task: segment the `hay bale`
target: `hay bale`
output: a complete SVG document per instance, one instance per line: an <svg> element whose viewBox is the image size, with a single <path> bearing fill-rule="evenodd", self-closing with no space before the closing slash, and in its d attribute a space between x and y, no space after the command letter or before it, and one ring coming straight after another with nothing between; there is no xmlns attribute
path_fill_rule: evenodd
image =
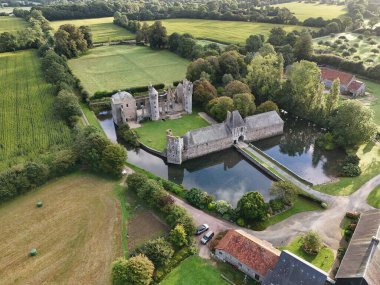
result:
<svg viewBox="0 0 380 285"><path fill-rule="evenodd" d="M36 204L37 207L39 208L43 207L43 202L42 201L38 201Z"/></svg>
<svg viewBox="0 0 380 285"><path fill-rule="evenodd" d="M37 254L37 249L36 248L32 248L30 252L30 256L36 256Z"/></svg>

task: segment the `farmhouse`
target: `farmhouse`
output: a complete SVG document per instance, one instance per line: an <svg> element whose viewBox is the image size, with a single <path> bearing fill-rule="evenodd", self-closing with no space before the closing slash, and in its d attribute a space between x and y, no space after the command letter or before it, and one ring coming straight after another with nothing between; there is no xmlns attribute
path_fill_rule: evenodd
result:
<svg viewBox="0 0 380 285"><path fill-rule="evenodd" d="M149 91L148 96L134 97L129 93L124 91L120 91L111 96L111 105L113 120L116 125L121 125L133 121L139 122L145 119L149 119L155 121L175 115L179 115L183 112L190 114L192 113L192 102L193 84L184 78L183 83L179 83L175 89L169 87L167 91L160 95L155 88L151 84L148 88Z"/></svg>
<svg viewBox="0 0 380 285"><path fill-rule="evenodd" d="M290 252L285 250L286 251L282 251L278 262L275 268L269 272L267 276L263 279L262 285L321 285L334 284L334 281L329 278L327 273L318 268L297 256Z"/></svg>
<svg viewBox="0 0 380 285"><path fill-rule="evenodd" d="M169 129L167 133L167 146L166 154L168 163L179 164L186 160L202 156L209 153L216 152L231 147L239 141L254 141L282 134L283 132L284 122L277 112L273 111L247 117L243 119L238 111L236 110L232 112L228 112L226 120L222 123L190 131L181 137L174 136Z"/></svg>
<svg viewBox="0 0 380 285"><path fill-rule="evenodd" d="M336 275L336 285L380 285L380 210L371 210L361 214L360 218L349 245Z"/></svg>
<svg viewBox="0 0 380 285"><path fill-rule="evenodd" d="M280 257L280 251L275 248L269 243L252 236L241 230L229 230L223 238L219 242L215 248L215 256L219 259L235 266L241 271L256 280L261 280L267 275L269 271L274 269Z"/></svg>
<svg viewBox="0 0 380 285"><path fill-rule="evenodd" d="M342 94L351 95L355 97L365 94L366 87L364 83L360 81L356 80L355 75L344 72L329 68L325 67L321 67L321 80L327 88L331 88L332 84L334 80L339 79L340 81L340 90Z"/></svg>

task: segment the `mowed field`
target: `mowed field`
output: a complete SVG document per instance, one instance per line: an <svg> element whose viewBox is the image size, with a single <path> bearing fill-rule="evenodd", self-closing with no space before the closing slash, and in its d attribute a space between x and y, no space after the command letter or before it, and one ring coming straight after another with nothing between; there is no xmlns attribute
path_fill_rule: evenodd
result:
<svg viewBox="0 0 380 285"><path fill-rule="evenodd" d="M95 176L84 174L73 174L50 183L37 190L15 199L0 206L0 241L0 270L1 274L0 285L11 284L111 284L111 264L114 259L122 255L121 244L121 232L120 203L113 191L114 182L102 179ZM32 248L36 248L39 253L33 257L27 256ZM44 204L42 208L37 208L35 204L41 200Z"/></svg>
<svg viewBox="0 0 380 285"><path fill-rule="evenodd" d="M249 36L253 34L262 34L267 37L271 29L275 27L282 27L288 32L295 30L301 30L306 27L290 25L280 25L264 23L243 22L235 21L220 21L214 20L192 19L170 19L166 20L162 20L163 25L167 28L168 34L176 32L181 34L185 33L189 33L197 38L215 40L227 43L244 43ZM154 21L148 21L147 24L152 24Z"/></svg>
<svg viewBox="0 0 380 285"><path fill-rule="evenodd" d="M298 20L303 21L308 18L314 18L321 17L326 20L331 20L329 19L337 18L347 12L345 5L332 5L316 3L307 3L292 2L288 3L278 4L271 6L282 8L286 8L290 10Z"/></svg>
<svg viewBox="0 0 380 285"><path fill-rule="evenodd" d="M150 84L162 83L171 84L176 80L184 79L189 61L180 57L173 53L166 50L157 51L146 47L119 45L117 46L107 46L91 49L89 53L79 58L70 60L69 65L76 76L80 79L86 90L92 94L98 91L108 91L139 86L146 86Z"/></svg>
<svg viewBox="0 0 380 285"><path fill-rule="evenodd" d="M0 13L4 12L5 13L13 13L13 11L15 8L25 10L29 10L32 8L30 7L0 7Z"/></svg>
<svg viewBox="0 0 380 285"><path fill-rule="evenodd" d="M6 16L1 16L0 19L0 33L8 32L11 33L15 33L18 31L23 30L26 26L27 28L27 22L21 18Z"/></svg>
<svg viewBox="0 0 380 285"><path fill-rule="evenodd" d="M56 119L53 108L54 95L53 90L53 86L44 81L36 51L29 50L13 53L0 53L0 153L0 169L8 162L13 161L17 162L20 157L24 159L30 158L37 154L44 153L53 147L55 148L70 143L71 139L70 131L63 121Z"/></svg>
<svg viewBox="0 0 380 285"><path fill-rule="evenodd" d="M135 35L123 28L113 24L113 17L107 17L105 18L86 19L72 20L54 21L50 22L54 30L58 30L61 25L69 23L79 27L80 26L86 25L90 27L92 31L93 36L93 40L95 43L99 42L103 42L125 40L134 39Z"/></svg>

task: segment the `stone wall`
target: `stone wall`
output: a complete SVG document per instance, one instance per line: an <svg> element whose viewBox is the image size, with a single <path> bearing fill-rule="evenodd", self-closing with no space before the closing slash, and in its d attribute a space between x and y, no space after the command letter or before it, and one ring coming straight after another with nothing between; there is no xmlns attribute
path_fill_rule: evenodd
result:
<svg viewBox="0 0 380 285"><path fill-rule="evenodd" d="M246 134L246 141L256 141L267 138L282 134L283 132L283 128L284 124L282 123L283 124L278 124L262 129L254 129L248 128Z"/></svg>
<svg viewBox="0 0 380 285"><path fill-rule="evenodd" d="M219 151L225 149L229 148L234 145L234 141L232 137L230 137L225 139L219 140L211 141L207 143L190 147L186 146L183 152L183 160L186 160L202 156L211 153Z"/></svg>

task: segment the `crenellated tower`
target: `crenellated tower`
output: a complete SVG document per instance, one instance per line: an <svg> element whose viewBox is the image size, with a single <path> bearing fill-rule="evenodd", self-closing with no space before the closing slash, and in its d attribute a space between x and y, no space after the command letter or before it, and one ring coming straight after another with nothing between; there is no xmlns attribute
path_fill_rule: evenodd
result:
<svg viewBox="0 0 380 285"><path fill-rule="evenodd" d="M178 165L182 163L182 154L183 150L184 142L182 137L174 136L171 129L170 129L168 130L167 131L167 146L166 148L167 162L173 164L178 164Z"/></svg>

